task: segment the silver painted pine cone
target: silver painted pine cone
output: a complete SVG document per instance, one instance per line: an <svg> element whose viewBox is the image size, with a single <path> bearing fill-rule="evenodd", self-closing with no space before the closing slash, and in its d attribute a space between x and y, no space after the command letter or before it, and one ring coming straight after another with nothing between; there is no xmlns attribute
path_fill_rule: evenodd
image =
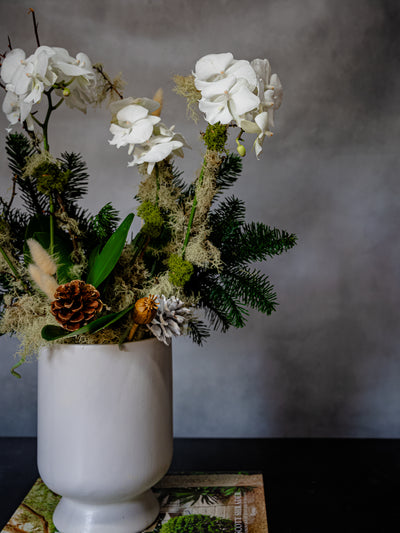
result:
<svg viewBox="0 0 400 533"><path fill-rule="evenodd" d="M167 345L169 345L173 336L180 336L185 323L188 321L192 314L191 309L185 306L184 302L173 296L173 297L166 299L164 295L162 295L157 297L158 304L157 312L151 323L146 325L157 339Z"/></svg>

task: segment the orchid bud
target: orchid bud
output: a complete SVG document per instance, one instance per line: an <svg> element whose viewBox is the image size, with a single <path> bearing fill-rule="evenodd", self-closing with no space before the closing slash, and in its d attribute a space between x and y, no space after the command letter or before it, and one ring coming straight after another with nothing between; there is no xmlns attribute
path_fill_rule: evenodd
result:
<svg viewBox="0 0 400 533"><path fill-rule="evenodd" d="M69 91L71 90L67 87L63 89L63 93L62 93L64 97L68 97L69 96L71 91Z"/></svg>
<svg viewBox="0 0 400 533"><path fill-rule="evenodd" d="M246 154L246 150L244 146L245 145L240 144L240 143L238 139L236 139L237 147L237 151L241 157L244 157Z"/></svg>

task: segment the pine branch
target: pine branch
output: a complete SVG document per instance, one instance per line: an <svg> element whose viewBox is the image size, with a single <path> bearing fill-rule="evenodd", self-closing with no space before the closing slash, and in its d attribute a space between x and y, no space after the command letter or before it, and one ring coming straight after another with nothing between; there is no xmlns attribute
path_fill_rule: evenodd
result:
<svg viewBox="0 0 400 533"><path fill-rule="evenodd" d="M69 215L71 204L73 204L87 194L89 176L87 172L87 167L80 154L63 152L59 160L61 163L61 168L63 172L68 172L68 180L65 187L60 196Z"/></svg>
<svg viewBox="0 0 400 533"><path fill-rule="evenodd" d="M178 189L180 198L180 203L187 199L194 197L195 191L195 187L193 183L188 184L182 177L183 176L183 172L179 170L176 166L174 162L170 163L170 167L172 179L172 186Z"/></svg>
<svg viewBox="0 0 400 533"><path fill-rule="evenodd" d="M29 215L17 209L10 210L6 219L7 224L8 224L12 239L14 248L22 253L24 243L25 239L25 234L26 230L29 220Z"/></svg>
<svg viewBox="0 0 400 533"><path fill-rule="evenodd" d="M197 285L194 292L201 295L200 305L205 308L207 318L210 320L211 324L214 329L220 329L224 332L231 326L239 328L245 325L248 312L237 297L232 294L230 290L225 288L221 282L218 274L213 274L209 272L201 272L197 278Z"/></svg>
<svg viewBox="0 0 400 533"><path fill-rule="evenodd" d="M212 231L210 238L214 245L220 248L223 242L231 238L232 236L244 222L245 218L245 205L243 201L233 196L227 198L219 204L218 208L209 215L209 226Z"/></svg>
<svg viewBox="0 0 400 533"><path fill-rule="evenodd" d="M8 158L9 167L12 174L20 178L24 171L26 160L34 154L35 150L31 145L29 140L22 134L18 133L16 134L9 134L6 138L6 151Z"/></svg>
<svg viewBox="0 0 400 533"><path fill-rule="evenodd" d="M214 197L214 199L220 195L222 191L226 190L230 187L236 182L240 175L242 171L242 161L241 157L233 153L232 153L223 159L223 160L216 177L216 186L218 190L217 194Z"/></svg>
<svg viewBox="0 0 400 533"><path fill-rule="evenodd" d="M250 271L249 269L237 267L225 269L220 277L226 291L240 300L243 305L249 306L259 311L268 315L275 311L277 306L276 295L270 282L267 276L257 270Z"/></svg>
<svg viewBox="0 0 400 533"><path fill-rule="evenodd" d="M287 251L296 244L297 238L295 234L290 234L284 230L280 230L276 228L272 228L262 223L252 223L248 224L244 224L234 230L229 237L221 243L221 252L222 260L232 264L248 264L255 261L261 261Z"/></svg>
<svg viewBox="0 0 400 533"><path fill-rule="evenodd" d="M110 203L108 203L100 209L98 214L90 218L89 222L90 224L90 230L94 233L99 244L103 244L109 239L116 229L119 221L119 212Z"/></svg>
<svg viewBox="0 0 400 533"><path fill-rule="evenodd" d="M210 336L210 332L204 322L196 318L192 318L187 325L187 335L196 343L201 346L202 346L206 339Z"/></svg>
<svg viewBox="0 0 400 533"><path fill-rule="evenodd" d="M35 153L35 149L31 145L29 140L22 134L9 134L6 139L6 150L8 157L9 167L13 175L16 176L16 181L21 192L21 198L27 211L31 215L41 214L47 209L48 205L47 197L43 194L38 192L36 186L36 180L30 177L22 178L23 173L26 165L27 159Z"/></svg>

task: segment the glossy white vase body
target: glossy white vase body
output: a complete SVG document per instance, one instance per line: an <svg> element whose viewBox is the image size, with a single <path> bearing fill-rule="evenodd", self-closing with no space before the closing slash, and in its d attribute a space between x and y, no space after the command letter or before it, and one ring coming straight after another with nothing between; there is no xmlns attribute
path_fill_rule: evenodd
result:
<svg viewBox="0 0 400 533"><path fill-rule="evenodd" d="M143 530L156 519L159 509L158 503L150 489L168 470L172 457L172 365L171 348L154 339L124 344L122 352L116 345L54 345L41 351L39 361L38 406L38 466L41 477L48 487L62 497L53 516L54 524L61 533L135 533Z"/></svg>

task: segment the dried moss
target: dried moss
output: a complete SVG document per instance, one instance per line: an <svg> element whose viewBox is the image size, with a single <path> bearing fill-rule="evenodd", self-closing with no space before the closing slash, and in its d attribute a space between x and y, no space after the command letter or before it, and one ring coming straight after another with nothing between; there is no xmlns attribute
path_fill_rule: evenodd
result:
<svg viewBox="0 0 400 533"><path fill-rule="evenodd" d="M215 268L219 270L222 266L220 252L208 239L209 231L204 224L202 227L197 229L197 233L191 237L185 251L185 258L193 264L200 267Z"/></svg>
<svg viewBox="0 0 400 533"><path fill-rule="evenodd" d="M31 295L27 294L13 299L10 293L5 299L6 306L2 318L0 325L0 333L14 333L21 343L20 347L16 355L25 358L38 353L40 347L44 346L46 343L41 336L41 331L44 326L48 324L58 324L50 312L50 307L47 299L38 294Z"/></svg>
<svg viewBox="0 0 400 533"><path fill-rule="evenodd" d="M187 113L188 117L192 119L196 123L198 122L199 116L197 112L198 102L201 98L201 94L195 86L194 79L194 75L185 76L177 75L172 79L175 83L174 92L179 95L185 97L187 101Z"/></svg>
<svg viewBox="0 0 400 533"><path fill-rule="evenodd" d="M43 165L54 165L58 166L57 161L48 151L43 151L41 152L37 152L27 159L24 171L21 177L24 178L34 175L36 170Z"/></svg>

